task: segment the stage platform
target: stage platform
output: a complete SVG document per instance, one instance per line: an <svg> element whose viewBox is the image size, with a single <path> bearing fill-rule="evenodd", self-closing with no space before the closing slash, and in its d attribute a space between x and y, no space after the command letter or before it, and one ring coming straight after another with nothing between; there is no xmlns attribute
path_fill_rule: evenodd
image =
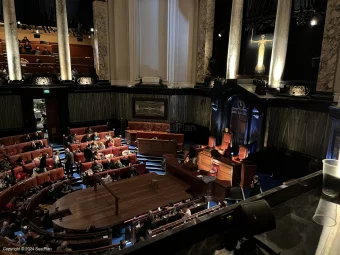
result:
<svg viewBox="0 0 340 255"><path fill-rule="evenodd" d="M93 187L71 193L59 199L50 209L50 213L54 213L57 206L60 211L69 209L71 214L64 217L60 221L59 219L53 220L54 224L65 229L74 230L86 230L91 224L98 228L106 228L114 226L134 217L140 215L158 207L165 206L171 201L176 202L193 197L185 191L191 187L182 181L170 175L158 175L154 172L140 176L134 177L116 182L113 182L107 185L110 189L119 199L119 213L117 217L115 214L115 201L113 196L103 186L99 185L96 193ZM150 187L151 180L157 179L158 187Z"/></svg>

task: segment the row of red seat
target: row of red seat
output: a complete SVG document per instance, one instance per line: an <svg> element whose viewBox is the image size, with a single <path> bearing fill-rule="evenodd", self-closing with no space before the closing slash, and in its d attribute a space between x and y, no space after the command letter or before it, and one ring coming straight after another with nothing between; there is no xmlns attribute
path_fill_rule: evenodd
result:
<svg viewBox="0 0 340 255"><path fill-rule="evenodd" d="M99 135L100 139L104 139L107 133L110 133L108 134L112 137L114 137L115 134L114 131L107 131L105 132L98 132L98 137ZM84 135L77 135L76 137L76 141L82 142L84 138L85 136L86 138L86 134L82 134ZM119 139L118 137L117 139Z"/></svg>
<svg viewBox="0 0 340 255"><path fill-rule="evenodd" d="M88 144L91 144L95 141L90 141L92 142L77 143L69 144L68 147L72 152L78 150L82 151L86 148ZM113 139L114 147L117 147L121 146L121 138L115 138ZM107 141L105 139L101 139L101 140L96 141L97 143L101 142L105 144L105 146Z"/></svg>
<svg viewBox="0 0 340 255"><path fill-rule="evenodd" d="M125 146L113 147L102 150L98 150L98 152L104 154L102 155L106 155L113 154L114 156L118 156L121 155L121 151L122 152L129 149L127 145ZM74 156L75 162L84 162L85 160L84 153L82 152L78 153L75 153Z"/></svg>
<svg viewBox="0 0 340 255"><path fill-rule="evenodd" d="M69 134L73 134L80 135L86 134L86 131L88 127L82 127L78 128L69 128ZM93 132L107 132L109 131L108 124L104 125L90 126Z"/></svg>
<svg viewBox="0 0 340 255"><path fill-rule="evenodd" d="M20 157L25 161L30 161L34 160L34 158L41 156L46 153L48 153L48 158L51 158L53 155L53 148L51 147L47 148L46 148L33 151L29 152L22 153L15 155L9 157L9 162L14 165L15 165L15 163L19 158Z"/></svg>
<svg viewBox="0 0 340 255"><path fill-rule="evenodd" d="M111 158L112 159L97 160L97 162L102 164L109 163L111 161L113 163L125 158L128 157L129 161L129 163L134 164L136 163L137 159L137 158L136 154L131 154L127 156L122 156ZM88 170L92 167L93 163L94 162L85 162L80 164L80 168L81 172L84 172Z"/></svg>
<svg viewBox="0 0 340 255"><path fill-rule="evenodd" d="M27 134L21 134L22 135L11 136L0 138L0 145L6 146L15 144L22 143ZM39 137L39 139L43 139L43 132L37 132ZM27 133L31 136L35 134L36 133Z"/></svg>
<svg viewBox="0 0 340 255"><path fill-rule="evenodd" d="M30 147L32 142L23 142L25 143L20 143L3 147L4 148L0 148L0 154L5 154L9 156L15 155L18 154L23 153L23 149L26 147ZM48 141L49 140L45 139L40 140L44 143L45 147L48 147Z"/></svg>
<svg viewBox="0 0 340 255"><path fill-rule="evenodd" d="M135 164L133 165L121 168L109 170L104 171L97 174L98 177L105 177L106 175L107 174L111 176L112 177L113 175L118 176L122 176L127 173L134 167L139 175L142 175L147 173L146 164Z"/></svg>
<svg viewBox="0 0 340 255"><path fill-rule="evenodd" d="M64 175L64 169L62 168L57 168L43 173L27 179L10 187L3 191L0 195L0 208L4 208L9 201L13 198L26 191L33 187L37 186L50 181L53 182L63 179Z"/></svg>

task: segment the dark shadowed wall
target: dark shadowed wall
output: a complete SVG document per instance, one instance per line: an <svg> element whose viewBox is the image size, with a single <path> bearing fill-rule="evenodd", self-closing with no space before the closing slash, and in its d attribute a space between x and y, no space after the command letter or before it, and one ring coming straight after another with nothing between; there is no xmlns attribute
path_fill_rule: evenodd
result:
<svg viewBox="0 0 340 255"><path fill-rule="evenodd" d="M18 129L23 128L23 120L22 109L21 100L19 95L10 95L6 96L0 96L0 130L13 129Z"/></svg>
<svg viewBox="0 0 340 255"><path fill-rule="evenodd" d="M326 158L326 156L328 145L331 123L328 113L308 111L299 109L287 108L276 108L270 107L267 112L267 147L271 147L282 148L299 152L303 154L322 159Z"/></svg>
<svg viewBox="0 0 340 255"><path fill-rule="evenodd" d="M121 118L129 120L159 122L173 122L177 121L187 123L192 123L208 127L210 127L211 103L210 98L188 95L161 95L139 94L117 93L102 92L98 93L75 93L69 94L69 111L70 123L84 122L98 120L106 120L114 118ZM168 120L148 119L132 119L132 112L133 108L132 101L133 97L138 98L168 98Z"/></svg>

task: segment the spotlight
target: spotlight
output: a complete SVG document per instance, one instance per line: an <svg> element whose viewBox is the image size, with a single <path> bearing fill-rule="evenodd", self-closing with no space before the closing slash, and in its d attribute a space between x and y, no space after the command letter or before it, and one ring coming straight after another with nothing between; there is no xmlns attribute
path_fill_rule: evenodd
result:
<svg viewBox="0 0 340 255"><path fill-rule="evenodd" d="M91 32L94 32L94 28L91 28Z"/></svg>
<svg viewBox="0 0 340 255"><path fill-rule="evenodd" d="M310 21L310 25L313 26L317 25L317 23L318 23L316 18L314 18Z"/></svg>
<svg viewBox="0 0 340 255"><path fill-rule="evenodd" d="M40 33L38 29L36 29L36 34L39 34Z"/></svg>
<svg viewBox="0 0 340 255"><path fill-rule="evenodd" d="M22 23L19 21L16 23L19 25Z"/></svg>
<svg viewBox="0 0 340 255"><path fill-rule="evenodd" d="M89 35L88 38L91 39L91 35Z"/></svg>
<svg viewBox="0 0 340 255"><path fill-rule="evenodd" d="M220 37L221 38L224 34L225 30L223 29L219 34L218 32L218 37Z"/></svg>

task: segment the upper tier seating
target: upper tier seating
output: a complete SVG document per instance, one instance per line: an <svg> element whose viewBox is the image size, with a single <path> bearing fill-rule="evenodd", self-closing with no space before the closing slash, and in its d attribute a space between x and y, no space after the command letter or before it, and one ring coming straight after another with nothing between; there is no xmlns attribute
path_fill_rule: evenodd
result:
<svg viewBox="0 0 340 255"><path fill-rule="evenodd" d="M10 136L6 137L0 138L0 145L2 145L6 146L15 144L20 143L22 143L24 138L27 134L23 134L21 135ZM38 132L39 139L43 139L43 132ZM35 134L36 133L27 133L31 136Z"/></svg>
<svg viewBox="0 0 340 255"><path fill-rule="evenodd" d="M75 150L80 149L80 151L83 151L89 143L90 144L94 142L95 141L90 141L92 142L75 143L69 144L68 147L70 150L71 151L77 151ZM116 147L120 147L121 145L121 139L119 138L115 138L113 139L114 143L115 148ZM102 139L103 140L99 140L96 142L104 142L102 143L106 144L106 140Z"/></svg>
<svg viewBox="0 0 340 255"><path fill-rule="evenodd" d="M83 135L86 134L86 129L89 127L82 127L78 128L70 128L69 130L69 134ZM90 127L93 131L94 132L108 132L109 130L108 124L104 125L90 126Z"/></svg>
<svg viewBox="0 0 340 255"><path fill-rule="evenodd" d="M30 147L32 142L23 142L25 143L20 143L12 145L6 146L4 148L0 148L0 154L6 154L9 156L10 156L22 153L25 148ZM45 147L48 147L48 140L46 139L42 139L43 143L44 143Z"/></svg>

